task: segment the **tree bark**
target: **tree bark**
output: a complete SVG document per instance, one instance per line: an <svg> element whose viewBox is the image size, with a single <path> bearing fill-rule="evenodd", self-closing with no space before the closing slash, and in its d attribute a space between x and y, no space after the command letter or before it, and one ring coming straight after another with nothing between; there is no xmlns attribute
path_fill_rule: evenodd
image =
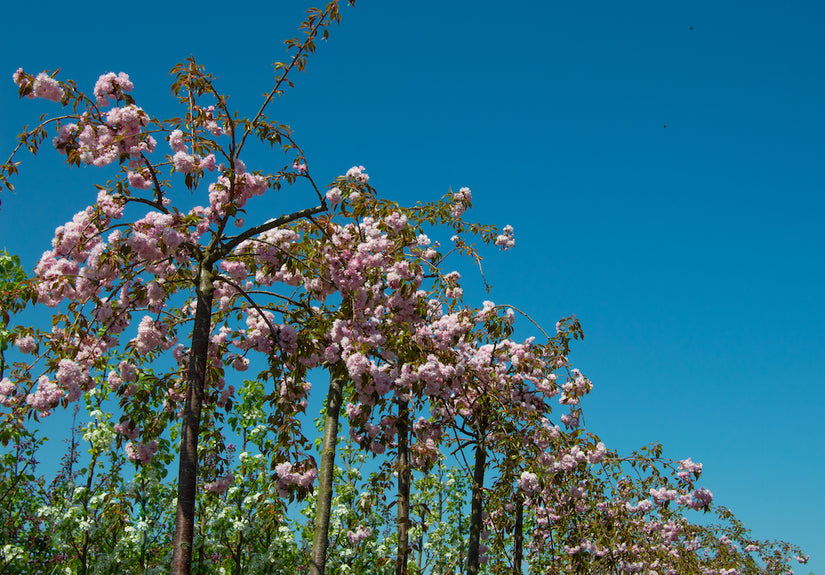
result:
<svg viewBox="0 0 825 575"><path fill-rule="evenodd" d="M397 507L397 523L398 543L396 565L396 575L407 575L407 570L409 551L409 534L410 482L409 449L408 443L409 437L409 422L408 401L398 401L398 484Z"/></svg>
<svg viewBox="0 0 825 575"><path fill-rule="evenodd" d="M471 504L470 527L467 557L467 575L478 575L480 561L480 537L482 529L482 515L483 489L486 461L485 430L486 422L482 421L478 424L476 443Z"/></svg>
<svg viewBox="0 0 825 575"><path fill-rule="evenodd" d="M334 464L337 443L338 425L345 379L343 367L339 366L332 370L329 390L327 400L321 458L318 480L316 507L310 570L310 575L324 575L325 569L333 488Z"/></svg>
<svg viewBox="0 0 825 575"><path fill-rule="evenodd" d="M516 516L514 530L514 567L513 571L514 575L522 575L523 545L523 520L524 502L522 492L517 492L515 499L515 506Z"/></svg>
<svg viewBox="0 0 825 575"><path fill-rule="evenodd" d="M213 273L211 266L203 265L199 271L199 280L196 290L197 301L192 336L187 378L186 394L181 429L177 503L171 571L172 575L190 575L193 545L196 495L197 491L198 443L203 397L205 385L207 359L212 316L213 284Z"/></svg>

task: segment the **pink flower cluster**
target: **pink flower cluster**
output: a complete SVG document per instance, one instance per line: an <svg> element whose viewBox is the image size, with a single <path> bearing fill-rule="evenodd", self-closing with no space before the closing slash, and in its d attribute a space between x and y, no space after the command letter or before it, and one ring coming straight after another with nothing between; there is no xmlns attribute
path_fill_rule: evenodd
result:
<svg viewBox="0 0 825 575"><path fill-rule="evenodd" d="M333 187L326 192L325 196L326 200L329 204L333 206L341 202L342 198L341 190L337 187Z"/></svg>
<svg viewBox="0 0 825 575"><path fill-rule="evenodd" d="M158 445L157 441L153 440L147 444L130 442L126 444L125 449L129 461L138 462L145 465L149 463L158 450Z"/></svg>
<svg viewBox="0 0 825 575"><path fill-rule="evenodd" d="M18 397L15 395L16 391L16 386L8 377L4 377L0 382L0 405L7 407L11 407L17 403Z"/></svg>
<svg viewBox="0 0 825 575"><path fill-rule="evenodd" d="M364 540L370 537L371 533L371 529L360 524L355 531L349 530L347 533L347 537L351 545L355 545Z"/></svg>
<svg viewBox="0 0 825 575"><path fill-rule="evenodd" d="M469 188L463 187L456 193L454 193L452 198L454 203L451 209L451 215L458 220L465 212L468 209L472 206L472 194Z"/></svg>
<svg viewBox="0 0 825 575"><path fill-rule="evenodd" d="M177 342L177 338L167 339L168 328L163 322L154 320L149 316L144 316L139 324L137 337L132 340L136 351L141 355L146 355L157 350L167 350L173 347Z"/></svg>
<svg viewBox="0 0 825 575"><path fill-rule="evenodd" d="M30 336L23 336L16 339L14 343L22 353L28 354L33 352L36 348L36 342L34 338Z"/></svg>
<svg viewBox="0 0 825 575"><path fill-rule="evenodd" d="M26 400L28 405L40 412L42 416L50 415L52 408L56 406L60 400L64 395L64 391L54 382L50 381L45 375L38 378L38 385L34 394L28 394Z"/></svg>
<svg viewBox="0 0 825 575"><path fill-rule="evenodd" d="M246 167L242 161L236 159L234 184L227 175L219 176L216 182L209 185L209 202L213 221L224 217L230 207L234 210L241 209L251 197L263 195L270 185L266 177L246 171ZM214 162L214 157L210 160Z"/></svg>
<svg viewBox="0 0 825 575"><path fill-rule="evenodd" d="M187 229L181 225L176 216L155 211L150 211L145 216L134 223L130 234L124 242L132 249L135 259L150 262L162 260L169 255L180 256L179 249L181 245L193 238ZM161 266L149 266L148 270L157 272L162 277L166 275Z"/></svg>
<svg viewBox="0 0 825 575"><path fill-rule="evenodd" d="M208 492L219 494L223 494L234 481L234 476L230 473L219 478L212 482L204 483L204 489Z"/></svg>
<svg viewBox="0 0 825 575"><path fill-rule="evenodd" d="M699 478L702 472L703 464L692 462L691 458L688 458L679 462L679 470L676 475L681 479L685 481L691 482L695 479Z"/></svg>
<svg viewBox="0 0 825 575"><path fill-rule="evenodd" d="M89 388L93 384L86 368L83 368L74 361L67 359L61 359L56 374L57 383L66 391L66 397L67 401L75 401L81 396L83 391Z"/></svg>
<svg viewBox="0 0 825 575"><path fill-rule="evenodd" d="M292 485L297 485L303 488L308 488L312 486L317 476L318 468L311 468L302 473L293 471L293 465L289 462L283 462L275 466L275 471L278 478L277 491L281 497L288 497Z"/></svg>
<svg viewBox="0 0 825 575"><path fill-rule="evenodd" d="M100 167L110 164L124 158L139 159L140 154L153 152L157 144L154 138L143 131L144 127L148 125L149 117L143 110L132 103L123 107L117 107L109 110L103 123L94 120L87 114L82 115L79 124L68 124L62 127L53 142L58 151L65 153L71 150L76 150L82 162Z"/></svg>
<svg viewBox="0 0 825 575"><path fill-rule="evenodd" d="M354 166L347 171L345 177L349 179L353 179L356 183L361 184L367 184L369 181L369 176L365 171L364 173L365 167L363 166Z"/></svg>
<svg viewBox="0 0 825 575"><path fill-rule="evenodd" d="M537 475L531 472L523 471L519 479L518 484L519 488L529 494L539 492L540 486Z"/></svg>
<svg viewBox="0 0 825 575"><path fill-rule="evenodd" d="M202 159L189 153L188 147L184 140L184 135L181 130L177 129L169 134L169 143L174 153L172 160L175 171L187 174L194 173L198 171L214 171L216 168L216 159L213 153Z"/></svg>
<svg viewBox="0 0 825 575"><path fill-rule="evenodd" d="M675 501L679 496L678 492L672 489L668 489L663 487L664 488L658 489L651 488L649 492L653 500L656 504L662 505L670 501Z"/></svg>
<svg viewBox="0 0 825 575"><path fill-rule="evenodd" d="M56 102L60 102L64 96L64 92L58 81L44 72L40 72L33 81L32 90L27 97L32 98L40 98ZM21 88L26 88L31 81L29 76L24 72L22 68L18 68L13 75L13 82Z"/></svg>
<svg viewBox="0 0 825 575"><path fill-rule="evenodd" d="M713 496L710 491L703 487L688 494L681 495L678 499L678 503L696 510L708 508L712 502Z"/></svg>
<svg viewBox="0 0 825 575"><path fill-rule="evenodd" d="M515 243L514 236L514 229L511 225L507 225L502 229L502 234L498 235L495 241L495 245L499 246L503 250L508 250L514 247Z"/></svg>
<svg viewBox="0 0 825 575"><path fill-rule="evenodd" d="M100 76L96 82L94 88L94 94L96 98L96 102L98 106L106 106L110 103L109 99L110 97L116 100L122 99L123 93L131 92L134 86L130 80L128 74L121 72L117 74L110 72Z"/></svg>
<svg viewBox="0 0 825 575"><path fill-rule="evenodd" d="M114 431L119 434L131 440L135 440L139 435L139 430L132 427L131 421L124 421L126 422L115 424L114 427Z"/></svg>

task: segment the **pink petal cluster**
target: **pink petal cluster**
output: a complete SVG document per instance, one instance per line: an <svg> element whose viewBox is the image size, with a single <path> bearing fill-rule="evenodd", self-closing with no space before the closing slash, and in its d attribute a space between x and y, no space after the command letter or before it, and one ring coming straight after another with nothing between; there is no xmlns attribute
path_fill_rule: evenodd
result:
<svg viewBox="0 0 825 575"><path fill-rule="evenodd" d="M371 529L360 524L356 530L356 531L349 530L347 533L347 537L351 545L355 545L360 542L370 537L371 533Z"/></svg>
<svg viewBox="0 0 825 575"><path fill-rule="evenodd" d="M514 247L515 243L514 236L514 229L511 225L507 225L502 229L502 234L498 235L495 241L495 245L499 246L503 250L508 250Z"/></svg>
<svg viewBox="0 0 825 575"><path fill-rule="evenodd" d="M342 199L342 195L341 191L338 187L334 187L326 192L325 197L328 203L333 206L339 203Z"/></svg>
<svg viewBox="0 0 825 575"><path fill-rule="evenodd" d="M17 403L18 399L16 395L16 387L9 377L4 377L0 382L0 405L7 407L11 407Z"/></svg>
<svg viewBox="0 0 825 575"><path fill-rule="evenodd" d="M47 376L41 376L38 380L37 388L34 394L28 394L26 400L28 405L40 412L43 416L51 414L51 409L57 405L60 400L64 395L64 391L54 382L50 381Z"/></svg>
<svg viewBox="0 0 825 575"><path fill-rule="evenodd" d="M209 492L219 494L223 494L234 481L234 477L231 473L223 476L212 482L204 483L204 489Z"/></svg>
<svg viewBox="0 0 825 575"><path fill-rule="evenodd" d="M691 482L700 476L702 472L703 464L692 462L691 458L688 458L679 462L679 470L676 476L685 481Z"/></svg>
<svg viewBox="0 0 825 575"><path fill-rule="evenodd" d="M518 484L519 488L530 494L538 492L540 488L540 486L537 475L531 472L523 471L519 479Z"/></svg>
<svg viewBox="0 0 825 575"><path fill-rule="evenodd" d="M317 468L311 468L302 473L293 471L293 465L289 462L283 462L275 466L275 472L278 477L277 491L281 497L288 497L292 485L297 485L303 488L308 488L313 485L318 473Z"/></svg>
<svg viewBox="0 0 825 575"><path fill-rule="evenodd" d="M149 463L159 448L157 441L153 440L147 444L130 442L126 444L125 449L129 461L138 462L145 465Z"/></svg>
<svg viewBox="0 0 825 575"><path fill-rule="evenodd" d="M117 100L121 98L123 93L131 92L134 86L130 80L128 74L121 72L117 74L110 72L100 76L96 82L94 88L94 94L96 98L96 102L98 106L105 106L110 104L109 97Z"/></svg>
<svg viewBox="0 0 825 575"><path fill-rule="evenodd" d="M36 341L32 336L28 335L17 338L14 343L22 353L28 354L33 352L36 348Z"/></svg>
<svg viewBox="0 0 825 575"><path fill-rule="evenodd" d="M363 166L355 166L346 171L346 178L355 180L358 184L367 184L369 181L369 176L365 171L364 173L365 167Z"/></svg>
<svg viewBox="0 0 825 575"><path fill-rule="evenodd" d="M454 203L451 209L451 215L458 220L465 212L468 209L472 206L472 194L470 189L466 187L462 187L458 192L453 194L452 199Z"/></svg>
<svg viewBox="0 0 825 575"><path fill-rule="evenodd" d="M56 102L60 102L63 97L64 93L57 80L42 72L39 73L34 82L33 93L35 97L53 101Z"/></svg>

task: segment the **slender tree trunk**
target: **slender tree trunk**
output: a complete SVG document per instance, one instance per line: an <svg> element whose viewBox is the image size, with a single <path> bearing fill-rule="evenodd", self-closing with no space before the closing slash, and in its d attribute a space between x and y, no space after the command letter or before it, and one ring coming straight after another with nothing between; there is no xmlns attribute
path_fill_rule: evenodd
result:
<svg viewBox="0 0 825 575"><path fill-rule="evenodd" d="M179 472L178 479L178 498L173 543L173 553L171 571L172 575L190 575L194 535L195 506L197 489L198 443L203 397L205 385L207 359L211 322L213 291L213 273L211 266L205 265L199 269L199 281L196 287L197 302L192 335L183 418L181 428Z"/></svg>
<svg viewBox="0 0 825 575"><path fill-rule="evenodd" d="M482 529L482 511L483 489L486 461L486 455L485 434L486 422L482 420L479 424L477 430L471 504L470 527L467 557L467 575L478 575L480 561L480 536Z"/></svg>
<svg viewBox="0 0 825 575"><path fill-rule="evenodd" d="M339 366L331 371L330 387L328 392L322 448L317 490L316 513L314 524L313 542L311 558L310 575L324 575L325 569L333 488L334 462L337 442L338 426L345 377L343 367Z"/></svg>
<svg viewBox="0 0 825 575"><path fill-rule="evenodd" d="M243 532L239 532L236 537L236 548L235 563L234 568L233 575L242 575L241 566L242 554L242 550L244 543L244 539Z"/></svg>
<svg viewBox="0 0 825 575"><path fill-rule="evenodd" d="M523 545L523 513L524 502L522 492L517 492L515 499L515 506L516 516L514 530L514 567L513 571L514 575L522 575Z"/></svg>
<svg viewBox="0 0 825 575"><path fill-rule="evenodd" d="M409 423L408 401L398 401L398 484L397 507L397 523L398 543L396 565L396 575L407 575L407 568L409 552L409 528L410 522L409 518L410 498L410 472L408 447Z"/></svg>
<svg viewBox="0 0 825 575"><path fill-rule="evenodd" d="M427 528L426 520L427 518L427 508L424 504L421 507L421 530L418 541L417 571L421 574L421 569L423 557L424 539L424 534Z"/></svg>

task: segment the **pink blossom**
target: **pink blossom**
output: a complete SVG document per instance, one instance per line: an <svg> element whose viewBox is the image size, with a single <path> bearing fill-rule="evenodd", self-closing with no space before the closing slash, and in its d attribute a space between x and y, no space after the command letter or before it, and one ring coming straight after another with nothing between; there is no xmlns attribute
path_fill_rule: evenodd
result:
<svg viewBox="0 0 825 575"><path fill-rule="evenodd" d="M453 198L454 203L451 209L451 215L456 219L461 217L467 209L471 207L472 203L472 195L470 189L466 187L462 187L458 192L453 194Z"/></svg>
<svg viewBox="0 0 825 575"><path fill-rule="evenodd" d="M137 438L139 434L139 430L132 427L131 422L127 421L126 422L120 423L114 425L114 431L119 434L131 440L133 440Z"/></svg>
<svg viewBox="0 0 825 575"><path fill-rule="evenodd" d="M523 471L518 481L518 486L523 490L528 493L534 493L538 491L540 487L537 475L536 474L525 471Z"/></svg>
<svg viewBox="0 0 825 575"><path fill-rule="evenodd" d="M0 382L0 394L8 396L15 392L16 387L11 381L8 377L4 377Z"/></svg>
<svg viewBox="0 0 825 575"><path fill-rule="evenodd" d="M587 454L588 460L591 464L595 464L600 462L603 458L606 453L606 445L602 442L598 442L596 449Z"/></svg>
<svg viewBox="0 0 825 575"><path fill-rule="evenodd" d="M100 76L96 82L94 88L94 94L97 99L97 105L104 106L110 103L108 97L118 97L118 92L130 92L133 88L133 84L130 80L128 74L121 72L117 75L111 72Z"/></svg>
<svg viewBox="0 0 825 575"><path fill-rule="evenodd" d="M669 501L675 501L678 497L678 492L675 490L669 489L663 488L657 490L657 489L650 488L649 492L654 502L661 505Z"/></svg>
<svg viewBox="0 0 825 575"><path fill-rule="evenodd" d="M697 510L709 507L713 500L713 496L711 492L705 488L701 488L690 493L680 496L678 500L678 503Z"/></svg>
<svg viewBox="0 0 825 575"><path fill-rule="evenodd" d="M136 444L132 442L127 443L125 449L127 456L130 461L137 462L144 464L148 464L151 460L158 449L158 445L157 441L153 440L147 444L141 443Z"/></svg>
<svg viewBox="0 0 825 575"><path fill-rule="evenodd" d="M283 462L276 465L275 471L279 478L287 477L291 474L292 466L292 462Z"/></svg>
<svg viewBox="0 0 825 575"><path fill-rule="evenodd" d="M13 82L20 87L25 86L28 82L25 76L24 70L21 66L13 74Z"/></svg>
<svg viewBox="0 0 825 575"><path fill-rule="evenodd" d="M397 212L393 212L393 213L386 217L384 220L385 225L393 231L398 232L405 228L407 224L407 219L406 215L401 214Z"/></svg>
<svg viewBox="0 0 825 575"><path fill-rule="evenodd" d="M188 148L183 138L184 134L179 128L170 133L168 140L171 148L175 154L182 152L187 154Z"/></svg>
<svg viewBox="0 0 825 575"><path fill-rule="evenodd" d="M300 477L298 480L298 485L304 488L308 488L312 486L317 476L318 471L316 468L312 468L300 475Z"/></svg>
<svg viewBox="0 0 825 575"><path fill-rule="evenodd" d="M21 352L27 354L31 353L35 350L36 346L35 339L31 336L24 336L15 340L14 344L16 345Z"/></svg>
<svg viewBox="0 0 825 575"><path fill-rule="evenodd" d="M64 393L55 383L51 381L45 376L41 376L38 380L38 385L34 394L28 394L26 399L27 403L35 409L41 412L41 414L46 415L51 413L50 409L57 404Z"/></svg>
<svg viewBox="0 0 825 575"><path fill-rule="evenodd" d="M132 364L123 360L118 367L120 376L124 382L132 382L136 381L137 377L137 368Z"/></svg>
<svg viewBox="0 0 825 575"><path fill-rule="evenodd" d="M369 365L369 361L365 356L360 353L355 353L346 358L346 365L349 373L353 380L357 380L368 371Z"/></svg>
<svg viewBox="0 0 825 575"><path fill-rule="evenodd" d="M178 172L189 174L194 172L196 167L196 160L193 156L183 151L179 151L174 154L173 159L174 168Z"/></svg>
<svg viewBox="0 0 825 575"><path fill-rule="evenodd" d="M513 234L514 230L512 226L506 225L503 229L503 233L497 236L495 244L505 251L514 247L515 243Z"/></svg>
<svg viewBox="0 0 825 575"><path fill-rule="evenodd" d="M18 397L15 395L16 387L7 376L0 380L0 405L7 407L11 407L17 403Z"/></svg>
<svg viewBox="0 0 825 575"><path fill-rule="evenodd" d="M347 532L347 537L351 545L355 545L360 542L370 537L371 533L370 528L359 525L355 532L351 531L351 530Z"/></svg>
<svg viewBox="0 0 825 575"><path fill-rule="evenodd" d="M74 361L67 359L61 359L56 374L57 383L68 392L65 398L69 401L74 401L80 397L82 390L87 388L90 381L88 373L86 369L81 367Z"/></svg>
<svg viewBox="0 0 825 575"><path fill-rule="evenodd" d="M166 328L162 323L156 322L149 316L144 316L142 319L138 328L138 334L136 338L131 341L135 344L136 351L141 355L145 355L158 348L168 349L171 345L165 339Z"/></svg>
<svg viewBox="0 0 825 575"><path fill-rule="evenodd" d="M228 474L212 482L205 483L203 488L207 491L212 493L221 494L227 490L230 485L234 482L234 477L232 474Z"/></svg>
<svg viewBox="0 0 825 575"><path fill-rule="evenodd" d="M346 176L348 178L354 179L358 183L364 184L368 183L369 179L369 175L364 172L365 169L364 166L354 166L347 171Z"/></svg>
<svg viewBox="0 0 825 575"><path fill-rule="evenodd" d="M215 171L216 167L216 159L214 154L208 154L205 158L201 159L198 165L198 169L202 171Z"/></svg>
<svg viewBox="0 0 825 575"><path fill-rule="evenodd" d="M244 357L238 356L233 360L232 365L235 370L242 372L247 370L249 366L249 360Z"/></svg>
<svg viewBox="0 0 825 575"><path fill-rule="evenodd" d="M325 197L327 201L328 201L330 205L335 205L341 202L342 196L340 189L335 186L326 192Z"/></svg>
<svg viewBox="0 0 825 575"><path fill-rule="evenodd" d="M50 100L58 103L63 97L64 93L57 80L51 77L44 72L42 72L36 77L33 88L34 97Z"/></svg>

